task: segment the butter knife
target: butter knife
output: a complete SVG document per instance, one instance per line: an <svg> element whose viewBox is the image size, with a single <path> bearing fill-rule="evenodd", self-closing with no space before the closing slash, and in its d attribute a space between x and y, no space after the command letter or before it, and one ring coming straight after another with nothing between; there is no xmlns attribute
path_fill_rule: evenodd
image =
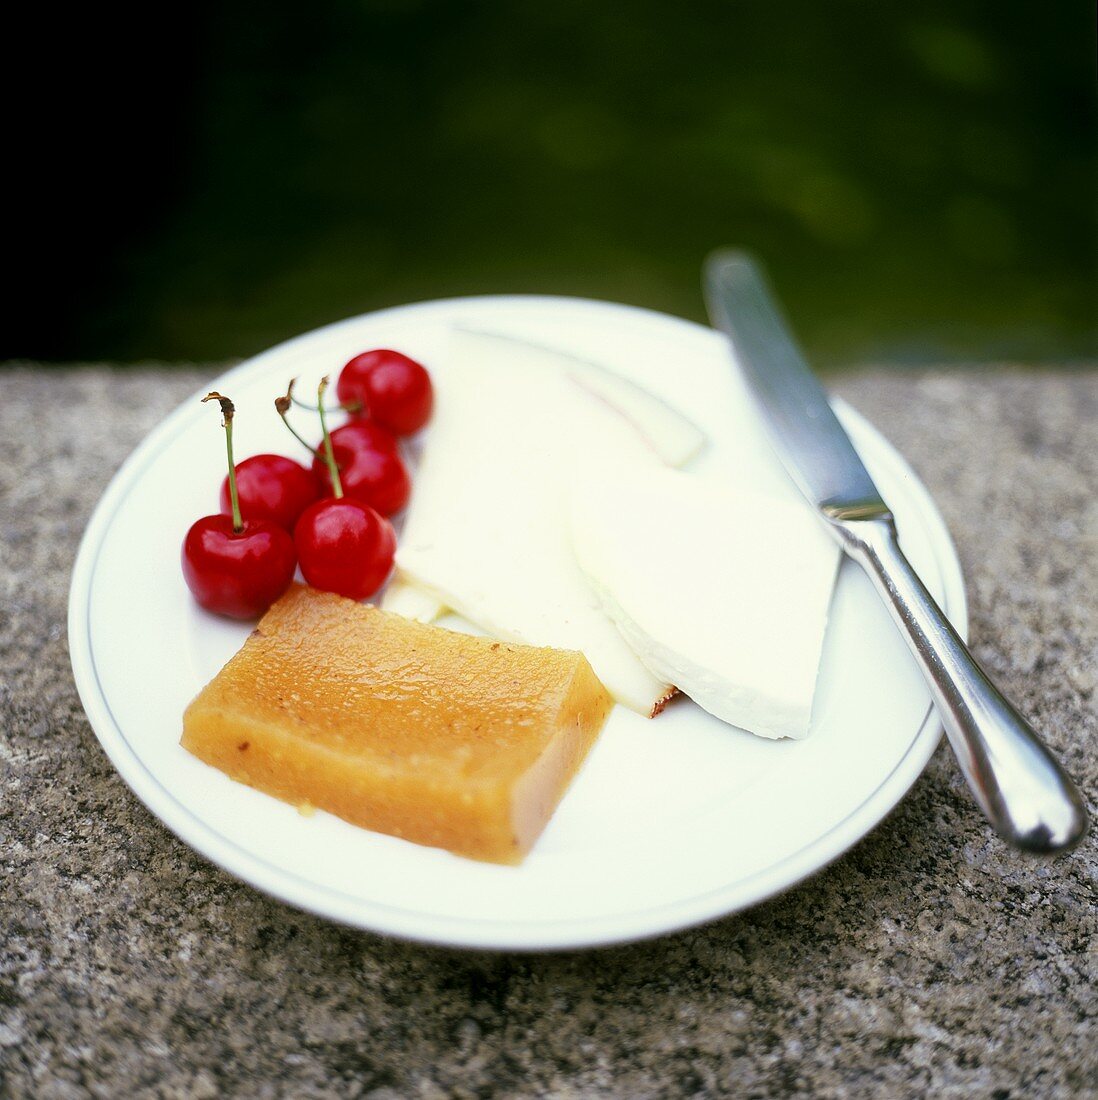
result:
<svg viewBox="0 0 1098 1100"><path fill-rule="evenodd" d="M705 264L705 292L711 323L730 338L737 362L758 405L776 451L793 480L844 550L866 570L924 675L947 736L977 803L1001 837L1022 850L1049 855L1072 848L1087 832L1087 815L1080 793L1028 723L1000 693L974 659L899 548L894 517L844 431L780 315L757 265L745 252L721 251L711 256Z"/></svg>

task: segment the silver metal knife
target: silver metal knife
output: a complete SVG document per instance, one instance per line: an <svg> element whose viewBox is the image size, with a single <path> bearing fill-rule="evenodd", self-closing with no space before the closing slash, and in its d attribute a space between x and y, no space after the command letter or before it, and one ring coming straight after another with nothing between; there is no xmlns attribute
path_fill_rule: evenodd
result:
<svg viewBox="0 0 1098 1100"><path fill-rule="evenodd" d="M893 516L834 413L775 306L758 266L746 253L728 251L712 254L705 266L706 299L712 324L730 337L740 367L768 427L775 450L802 493L817 510L845 551L866 570L920 667L962 771L981 809L1004 839L1022 849L1047 855L1069 849L1083 837L1088 826L1085 806L1077 789L1026 721L996 689L947 620L899 548Z"/></svg>

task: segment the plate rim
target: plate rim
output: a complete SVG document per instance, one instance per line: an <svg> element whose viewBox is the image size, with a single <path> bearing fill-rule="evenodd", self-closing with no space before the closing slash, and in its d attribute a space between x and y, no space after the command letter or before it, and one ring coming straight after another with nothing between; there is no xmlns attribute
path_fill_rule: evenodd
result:
<svg viewBox="0 0 1098 1100"><path fill-rule="evenodd" d="M875 789L838 823L783 859L717 888L650 908L593 917L521 922L428 914L354 896L310 881L245 849L188 809L146 767L115 718L98 676L88 608L99 554L115 513L163 442L201 411L186 399L151 430L115 472L92 512L76 555L69 589L68 640L74 679L92 730L119 775L143 804L184 843L234 877L283 902L341 924L410 941L460 948L535 952L600 947L646 939L697 926L747 908L791 888L826 867L866 835L897 805L924 769L939 742L942 729L930 705L901 758ZM710 331L695 322L641 307L580 297L549 295L475 295L416 302L360 314L299 334L239 363L217 376L219 382L260 369L263 362L300 344L364 321L415 311L441 312L465 305L567 306L616 311L696 330ZM961 565L949 531L931 495L904 457L872 423L839 398L830 399L879 450L878 458L902 475L917 503L943 582L945 611L962 637L967 637L967 604Z"/></svg>

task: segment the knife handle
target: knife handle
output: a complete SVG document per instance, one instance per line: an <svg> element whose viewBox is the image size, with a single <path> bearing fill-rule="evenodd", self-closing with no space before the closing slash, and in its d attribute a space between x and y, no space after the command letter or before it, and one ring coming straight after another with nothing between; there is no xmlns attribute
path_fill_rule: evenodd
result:
<svg viewBox="0 0 1098 1100"><path fill-rule="evenodd" d="M1022 849L1043 855L1069 850L1087 831L1087 813L1079 791L1023 717L1004 698L981 669L901 551L891 516L870 520L833 522L847 551L869 574L923 672L949 741L978 804L1002 838Z"/></svg>

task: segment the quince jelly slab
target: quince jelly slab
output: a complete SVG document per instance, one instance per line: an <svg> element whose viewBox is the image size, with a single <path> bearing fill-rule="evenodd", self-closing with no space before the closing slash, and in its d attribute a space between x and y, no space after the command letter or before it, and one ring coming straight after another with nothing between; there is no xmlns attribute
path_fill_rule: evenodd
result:
<svg viewBox="0 0 1098 1100"><path fill-rule="evenodd" d="M187 707L183 721L182 747L232 778L295 805L322 809L356 825L477 859L518 864L541 834L614 704L582 653L506 643L418 623L332 594L294 585L263 617L241 649Z"/></svg>

